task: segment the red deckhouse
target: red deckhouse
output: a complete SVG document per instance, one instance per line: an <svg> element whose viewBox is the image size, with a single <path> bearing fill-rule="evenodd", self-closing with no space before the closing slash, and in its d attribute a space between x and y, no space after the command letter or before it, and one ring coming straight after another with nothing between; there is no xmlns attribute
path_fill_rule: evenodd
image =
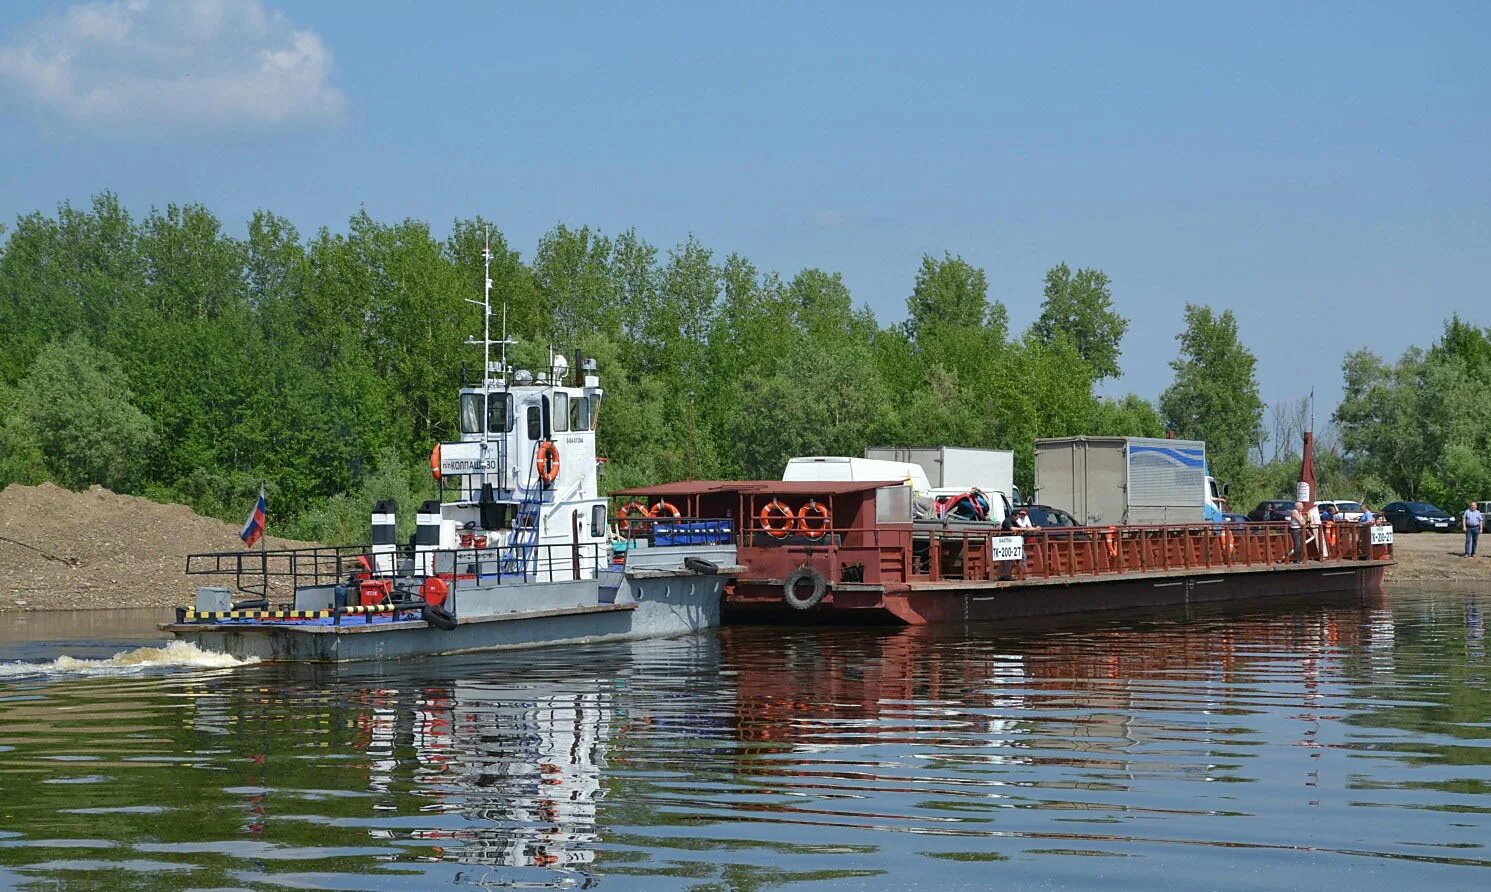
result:
<svg viewBox="0 0 1491 892"><path fill-rule="evenodd" d="M614 492L623 535L636 540L666 535L690 518L729 519L741 567L725 590L728 614L918 624L1305 594L1380 592L1385 568L1393 562L1391 534L1381 527L1334 523L1311 532L1304 554L1294 555L1287 525L1280 523L1195 523L1159 526L1064 527L1003 531L987 523L912 520L910 489L900 482L795 482L759 481L685 481Z"/></svg>

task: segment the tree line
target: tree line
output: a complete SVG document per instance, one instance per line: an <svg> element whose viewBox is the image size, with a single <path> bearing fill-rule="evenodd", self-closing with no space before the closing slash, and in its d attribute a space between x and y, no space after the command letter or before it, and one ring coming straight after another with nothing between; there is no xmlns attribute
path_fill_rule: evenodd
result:
<svg viewBox="0 0 1491 892"><path fill-rule="evenodd" d="M546 233L526 260L485 218L457 219L442 239L420 220L382 223L360 211L341 232L323 229L307 237L271 211L256 212L238 239L203 205L168 206L137 219L107 192L87 205L20 217L0 247L0 484L49 480L77 489L95 483L235 520L265 484L277 533L333 541L363 538L371 498L393 496L407 506L430 491L427 457L433 443L456 438L456 390L480 378L480 353L462 343L478 327L483 248L491 240L494 295L505 300L517 364L538 363L550 348L581 351L599 362L606 397L598 431L607 489L685 477L776 477L793 454L861 454L869 444L944 444L1014 449L1019 482L1031 486L1034 438L1084 433L1206 438L1216 476L1236 481L1234 498L1273 484L1248 455L1264 434L1253 356L1240 341L1231 312L1187 306L1171 385L1155 403L1138 396L1100 398L1095 386L1119 375L1127 320L1114 307L1109 279L1100 270L1057 265L1029 289L1042 311L1030 328L1015 332L981 270L955 255L925 256L914 276L903 321L884 325L852 296L839 274L811 267L789 277L760 269L740 254L721 255L692 238L663 251L631 230L615 234L559 225ZM1363 444L1342 415L1343 445Z"/></svg>

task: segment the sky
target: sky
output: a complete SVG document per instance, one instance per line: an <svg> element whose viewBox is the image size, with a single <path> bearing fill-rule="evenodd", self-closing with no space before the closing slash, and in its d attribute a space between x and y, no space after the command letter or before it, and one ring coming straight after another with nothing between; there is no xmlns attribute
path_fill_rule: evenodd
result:
<svg viewBox="0 0 1491 892"><path fill-rule="evenodd" d="M0 6L0 222L111 189L137 214L172 203L202 202L239 235L255 208L286 215L304 232L342 227L361 207L382 221L419 217L443 234L453 219L484 215L526 256L555 223L637 232L665 249L692 234L722 257L733 251L788 277L806 266L836 271L883 323L901 319L922 255L949 252L982 267L1017 330L1038 316L1043 272L1059 261L1108 273L1117 309L1132 321L1123 345L1124 376L1103 390L1155 398L1168 383L1186 302L1234 311L1269 403L1316 392L1323 417L1340 397L1340 357L1363 346L1389 357L1436 339L1451 313L1491 326L1491 53L1491 3L646 3L382 3L201 0L13 3Z"/></svg>

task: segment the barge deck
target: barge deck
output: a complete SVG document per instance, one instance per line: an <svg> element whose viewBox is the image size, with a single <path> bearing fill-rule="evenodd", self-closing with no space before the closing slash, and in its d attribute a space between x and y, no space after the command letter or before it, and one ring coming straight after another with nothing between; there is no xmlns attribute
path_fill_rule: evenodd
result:
<svg viewBox="0 0 1491 892"><path fill-rule="evenodd" d="M1290 531L1285 523L1195 523L1151 526L1067 527L1001 530L982 524L912 522L907 489L896 482L802 483L772 481L689 481L612 493L618 499L676 503L688 512L739 518L736 562L743 567L726 587L724 619L903 624L997 620L1069 613L1300 596L1379 593L1394 555L1391 528L1341 523L1314 530L1301 555L1294 556ZM784 530L775 519L788 513L822 519Z"/></svg>

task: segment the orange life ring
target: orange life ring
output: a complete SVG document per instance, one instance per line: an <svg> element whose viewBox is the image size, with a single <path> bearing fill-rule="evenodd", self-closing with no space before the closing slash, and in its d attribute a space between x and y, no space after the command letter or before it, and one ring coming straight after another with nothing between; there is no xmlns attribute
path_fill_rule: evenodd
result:
<svg viewBox="0 0 1491 892"><path fill-rule="evenodd" d="M438 482L442 480L441 467L441 444L437 443L433 448L430 457L430 466L432 474L434 480Z"/></svg>
<svg viewBox="0 0 1491 892"><path fill-rule="evenodd" d="M667 514L676 519L680 518L681 514L678 508L665 500L660 500L651 509L650 516L654 518Z"/></svg>
<svg viewBox="0 0 1491 892"><path fill-rule="evenodd" d="M558 478L560 467L560 457L557 445L551 440L545 440L539 444L535 454L535 465L538 476L543 483L552 483Z"/></svg>
<svg viewBox="0 0 1491 892"><path fill-rule="evenodd" d="M1118 555L1118 531L1116 526L1109 526L1103 535L1108 554L1110 559L1117 559Z"/></svg>
<svg viewBox="0 0 1491 892"><path fill-rule="evenodd" d="M761 526L771 537L780 539L786 537L795 526L795 516L789 507L778 499L774 499L760 510L759 515ZM783 522L780 527L773 525L773 517L778 518Z"/></svg>
<svg viewBox="0 0 1491 892"><path fill-rule="evenodd" d="M818 539L830 531L831 525L829 512L827 508L811 499L796 513L796 521L798 529L809 539ZM817 517L818 526L815 528L809 525L810 515Z"/></svg>
<svg viewBox="0 0 1491 892"><path fill-rule="evenodd" d="M1337 536L1334 522L1327 521L1323 525L1323 534L1326 542L1329 548L1335 548L1337 541Z"/></svg>
<svg viewBox="0 0 1491 892"><path fill-rule="evenodd" d="M643 527L641 520L651 516L646 504L638 500L633 500L620 507L618 514L621 530L629 536L634 524L639 528ZM639 518L632 521L628 518Z"/></svg>
<svg viewBox="0 0 1491 892"><path fill-rule="evenodd" d="M429 577L424 582L421 588L422 597L427 603L433 606L441 606L445 601L449 593L449 586L446 581L438 577Z"/></svg>

